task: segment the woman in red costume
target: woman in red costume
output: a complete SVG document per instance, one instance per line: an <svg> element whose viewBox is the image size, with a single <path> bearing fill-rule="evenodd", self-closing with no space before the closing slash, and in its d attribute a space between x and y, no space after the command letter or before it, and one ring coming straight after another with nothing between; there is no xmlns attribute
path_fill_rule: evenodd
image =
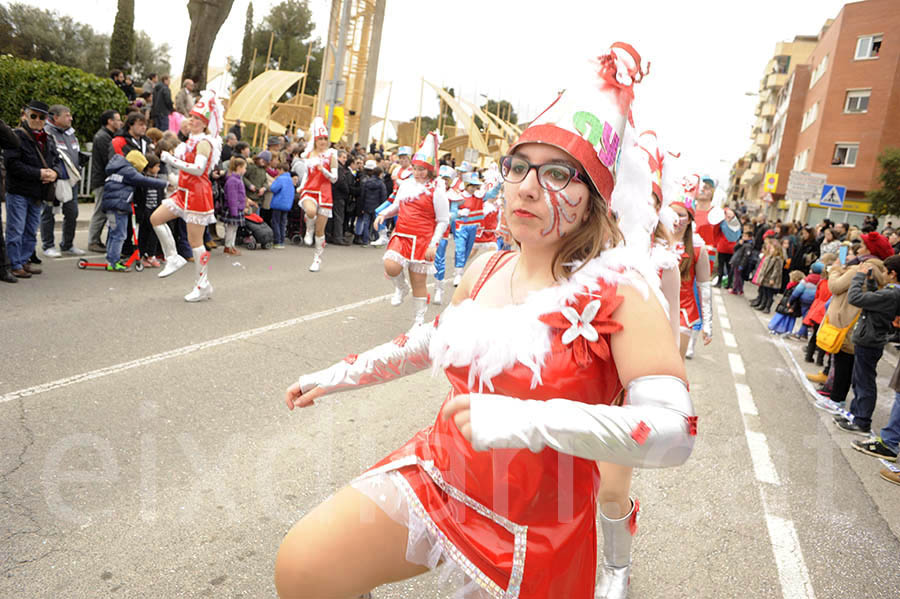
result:
<svg viewBox="0 0 900 599"><path fill-rule="evenodd" d="M186 260L177 254L174 238L166 222L180 216L186 223L188 236L193 254L196 279L194 287L184 298L187 302L197 302L210 298L213 290L207 274L210 253L204 246L203 235L207 225L215 222L212 188L209 176L210 169L218 165L222 143L220 134L223 126L223 112L214 92L209 90L203 92L189 115L190 138L176 148L174 154L162 152L161 161L179 171L178 184L175 194L165 200L151 215L150 221L160 241L165 257L165 266L158 276L167 277L186 265Z"/></svg>
<svg viewBox="0 0 900 599"><path fill-rule="evenodd" d="M600 85L591 77L580 90L571 86L531 124L501 163L510 231L521 246L521 253L498 252L480 257L465 274L449 308L435 322L416 327L398 339L302 378L285 392L289 408L310 406L328 393L391 380L432 366L443 369L453 388L434 424L298 521L282 542L275 565L276 586L281 597L353 597L386 583L418 575L439 564L460 575L458 597L593 598L596 569L596 499L600 483L597 460L637 467L668 467L683 463L692 451L696 422L684 379L683 363L674 347L656 341L669 330L664 312L639 273L647 263L633 264L607 206L614 182L613 169L640 59L632 47L618 42L600 58ZM626 405L611 406L624 388ZM585 123L596 129L597 136L587 134Z"/></svg>
<svg viewBox="0 0 900 599"><path fill-rule="evenodd" d="M328 219L332 217L332 185L338 178L337 152L330 148L328 131L321 117L316 117L313 121L311 131L313 147L302 155L307 167L307 176L300 194L300 205L305 214L306 224L305 244L309 246L315 244L314 258L308 270L315 273L320 270L325 243L325 229Z"/></svg>
<svg viewBox="0 0 900 599"><path fill-rule="evenodd" d="M376 230L388 218L398 215L398 220L383 258L385 274L394 284L395 291L390 305L399 306L409 291L403 270L407 268L415 306L415 325L423 325L427 306L427 275L434 271L434 259L438 245L449 223L449 206L444 180L436 177L439 140L437 133L427 134L412 160L413 176L400 183L393 203L378 215L375 221Z"/></svg>
<svg viewBox="0 0 900 599"><path fill-rule="evenodd" d="M679 270L681 277L680 300L680 352L683 357L689 358L693 356L692 338L697 330L702 332L704 345L709 345L712 337L712 318L710 272L710 265L705 245L702 239L693 232L693 210L682 203L673 203L672 208L678 216L673 234L677 240L676 249L680 256Z"/></svg>

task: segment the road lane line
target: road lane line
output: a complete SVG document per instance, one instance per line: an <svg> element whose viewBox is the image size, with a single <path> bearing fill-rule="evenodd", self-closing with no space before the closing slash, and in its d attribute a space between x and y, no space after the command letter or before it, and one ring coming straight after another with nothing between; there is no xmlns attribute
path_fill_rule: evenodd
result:
<svg viewBox="0 0 900 599"><path fill-rule="evenodd" d="M758 410L752 397L751 389L746 384L740 383L734 383L740 409L743 415L747 415L758 416Z"/></svg>
<svg viewBox="0 0 900 599"><path fill-rule="evenodd" d="M732 348L736 348L737 346L735 338L733 334L729 331L723 330L722 333L723 341L727 347Z"/></svg>
<svg viewBox="0 0 900 599"><path fill-rule="evenodd" d="M720 320L720 325L723 330L730 330L731 328L730 322L728 318L724 315L720 313L719 322Z"/></svg>
<svg viewBox="0 0 900 599"><path fill-rule="evenodd" d="M391 295L383 295L290 319L199 343L193 344L126 362L75 375L23 389L10 392L0 396L0 404L14 400L55 390L75 384L108 376L150 364L182 356L229 343L243 340L273 331L297 325L361 307L378 303L388 299Z"/></svg>
<svg viewBox="0 0 900 599"><path fill-rule="evenodd" d="M728 358L732 372L735 375L745 376L745 370L741 355L733 353L729 353Z"/></svg>
<svg viewBox="0 0 900 599"><path fill-rule="evenodd" d="M772 514L766 500L765 487L760 484L758 488L775 561L783 598L788 599L815 599L815 594L793 520L781 518ZM750 430L747 416L758 416L758 410L753 399L750 387L737 379L745 376L745 368L739 354L729 353L729 361L735 382L735 388L756 479L761 483L780 486L780 479L771 457L765 434ZM726 310L722 309L719 315L721 321L726 318ZM784 344L781 350L791 353ZM799 366L794 360L795 365L799 371Z"/></svg>

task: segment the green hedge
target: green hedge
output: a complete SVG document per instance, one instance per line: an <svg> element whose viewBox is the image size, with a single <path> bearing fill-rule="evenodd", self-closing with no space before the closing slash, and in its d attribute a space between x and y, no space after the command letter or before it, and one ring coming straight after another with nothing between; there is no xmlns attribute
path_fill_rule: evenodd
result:
<svg viewBox="0 0 900 599"><path fill-rule="evenodd" d="M118 110L124 118L128 103L127 98L111 79L98 77L75 68L34 60L27 61L7 56L0 56L0 117L12 127L19 122L21 109L32 99L42 101L49 105L64 104L71 109L73 116L73 126L81 143L89 142L99 127L99 117L106 109Z"/></svg>

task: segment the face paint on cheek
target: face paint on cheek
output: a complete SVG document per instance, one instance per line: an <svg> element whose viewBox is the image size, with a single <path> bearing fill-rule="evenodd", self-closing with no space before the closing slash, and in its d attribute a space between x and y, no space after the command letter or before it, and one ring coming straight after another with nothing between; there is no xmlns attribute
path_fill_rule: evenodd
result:
<svg viewBox="0 0 900 599"><path fill-rule="evenodd" d="M564 236L565 232L561 230L562 220L572 225L576 220L576 215L573 210L582 202L581 198L573 200L565 191L553 192L543 189L545 203L547 206L551 220L547 228L541 231L542 236L550 235L555 229L559 238Z"/></svg>

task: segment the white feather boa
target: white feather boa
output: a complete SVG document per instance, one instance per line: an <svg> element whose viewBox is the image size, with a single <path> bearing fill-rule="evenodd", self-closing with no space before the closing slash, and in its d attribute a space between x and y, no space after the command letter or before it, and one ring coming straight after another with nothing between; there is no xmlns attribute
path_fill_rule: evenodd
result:
<svg viewBox="0 0 900 599"><path fill-rule="evenodd" d="M435 371L452 366L469 368L468 386L474 391L477 380L479 392L484 387L493 392L492 378L518 363L532 370L531 388L535 388L542 383L541 370L551 349L551 327L540 321L539 316L559 311L566 303L580 293L598 291L602 282L612 285L631 285L646 298L650 289L663 306L667 305L660 289L659 278L647 255L622 246L607 250L586 264L566 281L554 286L530 293L523 303L498 307L486 307L468 299L445 310L440 318L440 323L432 339L429 352Z"/></svg>

